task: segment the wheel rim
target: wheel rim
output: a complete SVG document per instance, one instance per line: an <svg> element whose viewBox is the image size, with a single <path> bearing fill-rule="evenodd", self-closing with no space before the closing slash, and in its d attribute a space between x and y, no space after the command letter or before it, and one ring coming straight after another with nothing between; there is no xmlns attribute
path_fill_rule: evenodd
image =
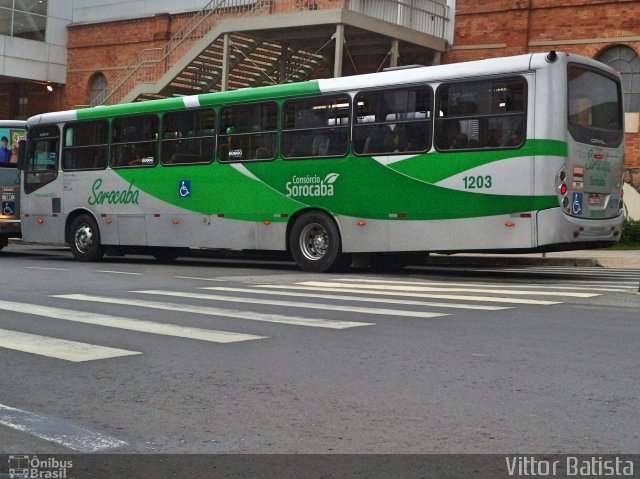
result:
<svg viewBox="0 0 640 479"><path fill-rule="evenodd" d="M85 254L89 252L93 244L93 233L90 227L86 224L82 224L75 232L74 237L74 243L77 250L81 253Z"/></svg>
<svg viewBox="0 0 640 479"><path fill-rule="evenodd" d="M329 246L329 238L327 230L321 225L317 223L312 223L305 226L301 232L299 242L300 249L305 258L309 260L316 261L322 259L327 253Z"/></svg>

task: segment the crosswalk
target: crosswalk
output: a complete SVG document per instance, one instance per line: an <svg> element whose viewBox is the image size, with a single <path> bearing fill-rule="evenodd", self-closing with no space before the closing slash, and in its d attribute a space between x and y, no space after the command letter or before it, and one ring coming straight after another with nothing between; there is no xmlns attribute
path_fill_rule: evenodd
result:
<svg viewBox="0 0 640 479"><path fill-rule="evenodd" d="M422 278L384 279L377 277L333 277L315 276L306 279L267 282L223 280L211 278L190 279L188 286L171 290L153 289L137 289L110 296L72 293L49 296L45 305L0 300L0 327L5 311L27 319L34 318L86 325L215 344L238 343L268 339L266 334L252 334L251 325L258 322L270 328L294 327L344 331L373 327L381 321L410 319L419 320L446 320L448 316L491 311L498 313L517 307L550 307L569 301L587 300L615 292L634 292L635 280L619 275L615 285L595 279L538 284L483 282L436 281ZM0 328L0 343L0 349L16 351L67 361L82 362L137 356L146 352L119 348L113 344L90 344L69 339ZM210 317L206 324L236 324L244 332L188 326L189 319ZM150 311L158 311L159 320L149 321ZM96 309L106 311L127 311L119 314L97 313ZM276 329L274 335L286 336L286 329Z"/></svg>

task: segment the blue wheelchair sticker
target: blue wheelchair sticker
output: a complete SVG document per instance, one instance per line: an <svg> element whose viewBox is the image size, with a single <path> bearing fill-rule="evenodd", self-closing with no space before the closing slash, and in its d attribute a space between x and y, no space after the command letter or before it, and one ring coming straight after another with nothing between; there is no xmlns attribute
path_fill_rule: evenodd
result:
<svg viewBox="0 0 640 479"><path fill-rule="evenodd" d="M2 205L2 215L7 216L11 216L15 215L15 202L3 202Z"/></svg>
<svg viewBox="0 0 640 479"><path fill-rule="evenodd" d="M583 193L579 192L574 192L572 196L572 212L574 215L578 215L582 213L583 209Z"/></svg>
<svg viewBox="0 0 640 479"><path fill-rule="evenodd" d="M191 193L191 187L190 180L181 180L179 183L179 197L186 198L190 197Z"/></svg>

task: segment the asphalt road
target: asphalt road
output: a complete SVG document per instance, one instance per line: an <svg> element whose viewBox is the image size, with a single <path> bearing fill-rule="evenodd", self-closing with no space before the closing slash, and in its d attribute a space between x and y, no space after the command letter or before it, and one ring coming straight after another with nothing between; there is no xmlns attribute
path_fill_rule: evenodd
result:
<svg viewBox="0 0 640 479"><path fill-rule="evenodd" d="M639 271L568 268L484 268L466 267L406 269L389 275L362 270L339 275L302 273L292 263L196 258L165 265L143 256L108 259L100 263L78 263L65 249L11 245L0 253L0 361L2 365L0 397L0 454L42 452L191 453L513 453L637 452L640 441L640 326Z"/></svg>

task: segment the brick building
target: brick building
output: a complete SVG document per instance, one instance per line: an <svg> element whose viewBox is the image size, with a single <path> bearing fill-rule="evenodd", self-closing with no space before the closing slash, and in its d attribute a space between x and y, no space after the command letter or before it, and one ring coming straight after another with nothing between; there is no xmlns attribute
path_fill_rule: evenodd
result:
<svg viewBox="0 0 640 479"><path fill-rule="evenodd" d="M640 1L633 0L513 0L457 0L455 33L453 47L444 55L443 62L449 63L533 52L555 50L578 54L597 59L613 66L622 72L624 80L626 120L626 181L631 182L640 192L640 134L638 130L638 112L640 108L640 28L637 20L640 16Z"/></svg>

